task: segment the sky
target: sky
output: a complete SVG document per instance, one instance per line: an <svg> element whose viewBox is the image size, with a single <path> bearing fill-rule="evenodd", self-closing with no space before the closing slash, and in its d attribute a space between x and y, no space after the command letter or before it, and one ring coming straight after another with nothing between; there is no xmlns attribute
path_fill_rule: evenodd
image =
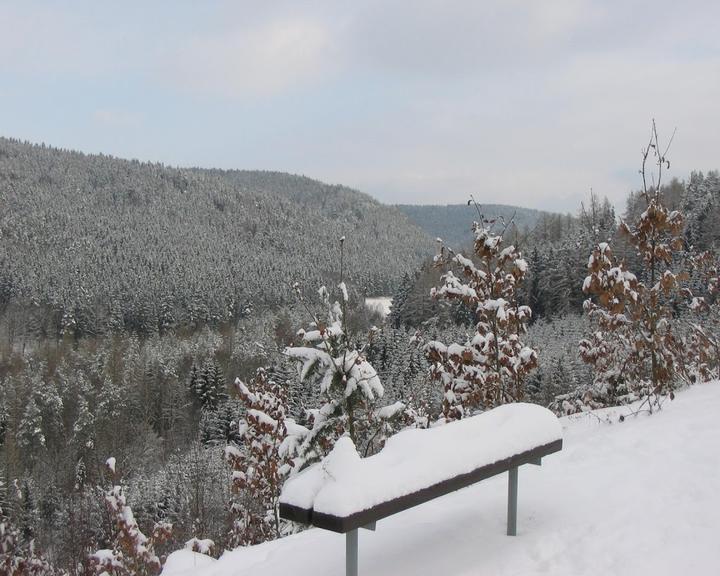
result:
<svg viewBox="0 0 720 576"><path fill-rule="evenodd" d="M653 117L663 143L676 131L669 153L670 177L687 178L692 170L720 169L720 33L720 1L546 0L282 1L68 1L0 0L0 135L70 149L183 166L274 170L294 173L362 190L387 203L437 204L464 203L471 194L481 203L501 203L574 213L592 190L622 208L627 191L640 187L641 149L647 142Z"/></svg>

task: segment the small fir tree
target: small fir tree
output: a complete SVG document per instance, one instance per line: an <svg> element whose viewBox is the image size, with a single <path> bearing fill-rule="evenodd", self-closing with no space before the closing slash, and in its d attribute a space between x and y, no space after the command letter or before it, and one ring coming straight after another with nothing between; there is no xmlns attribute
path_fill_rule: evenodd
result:
<svg viewBox="0 0 720 576"><path fill-rule="evenodd" d="M348 290L343 280L343 248L345 237L340 238L341 267L339 288L340 300L332 302L327 288L323 285L318 291L324 313L317 315L310 312L298 284L293 286L300 301L314 318L309 330L299 330L298 335L302 341L302 346L286 348L284 352L292 360L298 364L300 380L318 386L322 400L321 408L308 410L308 428L300 427L293 423L292 448L298 469L325 456L332 448L339 437L347 434L361 455L368 455L382 447L384 435L379 432L387 426L389 420L397 419L398 411L385 411L377 406L377 401L384 396L384 389L376 371L365 355L366 345L360 343L350 332L347 321L349 299Z"/></svg>
<svg viewBox="0 0 720 576"><path fill-rule="evenodd" d="M285 354L300 365L300 380L319 386L323 404L320 408L308 410L310 427L298 445L298 462L301 467L312 461L319 460L330 451L339 437L347 433L361 452L370 450L367 443L374 425L373 416L376 400L384 395L384 390L376 371L365 357L363 348L358 348L348 333L343 321L347 294L345 287L341 284L343 304L336 302L331 304L328 290L323 286L318 291L327 314L322 318L317 315L309 330L300 330L299 335L304 346L285 348Z"/></svg>

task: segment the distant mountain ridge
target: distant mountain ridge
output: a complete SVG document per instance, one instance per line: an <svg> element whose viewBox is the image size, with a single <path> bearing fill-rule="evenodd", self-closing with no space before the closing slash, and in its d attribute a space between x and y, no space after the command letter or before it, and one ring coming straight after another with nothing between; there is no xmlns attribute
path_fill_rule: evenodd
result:
<svg viewBox="0 0 720 576"><path fill-rule="evenodd" d="M294 301L293 282L313 292L322 283L337 284L340 265L339 238L345 236L345 278L350 287L370 295L389 294L404 273L412 270L434 250L433 241L401 212L355 190L284 173L180 168L68 151L0 138L0 315L10 304L25 309L53 309L53 325L41 330L99 332L115 326L152 332L167 325L213 323L239 316L248 307L272 306ZM52 315L42 312L43 321Z"/></svg>
<svg viewBox="0 0 720 576"><path fill-rule="evenodd" d="M503 221L507 223L512 219L520 232L526 229L531 230L543 216L550 213L541 210L498 204L483 204L478 206L463 204L451 205L396 205L397 208L405 214L421 228L434 238L440 238L451 247L466 245L472 241L472 235L471 231L473 222L479 220L478 208L485 219L498 218L496 226L501 229Z"/></svg>

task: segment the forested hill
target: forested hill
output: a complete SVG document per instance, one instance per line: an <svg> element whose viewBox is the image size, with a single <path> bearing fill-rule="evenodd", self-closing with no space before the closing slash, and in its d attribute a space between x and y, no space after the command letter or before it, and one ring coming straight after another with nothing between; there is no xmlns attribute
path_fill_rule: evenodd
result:
<svg viewBox="0 0 720 576"><path fill-rule="evenodd" d="M243 312L246 306L274 305L290 300L293 281L314 289L321 283L338 281L340 236L345 236L345 276L354 287L368 294L389 293L403 273L415 269L421 260L434 252L433 240L395 208L388 207L357 191L283 173L169 168L161 165L72 152L0 138L0 312L17 305L53 311L55 328L68 327L91 333L112 326L152 330L173 323L190 324L227 319Z"/></svg>
<svg viewBox="0 0 720 576"><path fill-rule="evenodd" d="M397 207L429 234L433 238L442 238L444 242L453 247L457 247L470 242L472 238L470 230L473 222L479 219L478 209L474 205L461 204L457 205L398 205ZM514 215L514 221L519 231L533 228L543 215L548 213L538 210L498 204L483 204L478 207L483 216L488 219L501 218L508 223Z"/></svg>

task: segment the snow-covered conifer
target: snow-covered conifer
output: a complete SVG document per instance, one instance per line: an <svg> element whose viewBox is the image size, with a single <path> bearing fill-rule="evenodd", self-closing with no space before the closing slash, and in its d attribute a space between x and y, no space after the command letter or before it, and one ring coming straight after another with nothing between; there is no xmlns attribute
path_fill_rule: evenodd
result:
<svg viewBox="0 0 720 576"><path fill-rule="evenodd" d="M688 361L693 374L704 380L720 376L720 339L717 335L717 329L720 322L720 259L717 254L712 251L706 251L697 255L692 259L694 265L702 280L699 290L693 291L686 289L685 294L689 300L689 308L695 317L689 322L690 332L687 340L688 350Z"/></svg>
<svg viewBox="0 0 720 576"><path fill-rule="evenodd" d="M29 450L33 453L45 448L46 444L46 438L43 432L42 425L42 414L34 396L31 396L26 406L18 428L17 436L18 444L25 449Z"/></svg>
<svg viewBox="0 0 720 576"><path fill-rule="evenodd" d="M219 404L227 399L226 384L225 377L221 367L213 358L206 360L201 370L194 363L191 369L190 380L190 391L203 410L212 411L216 410Z"/></svg>
<svg viewBox="0 0 720 576"><path fill-rule="evenodd" d="M375 369L366 358L364 346L359 345L349 332L345 320L348 302L346 286L341 282L339 286L341 301L332 302L328 290L323 285L318 291L324 311L324 315L316 315L310 329L298 331L303 346L285 348L285 354L298 364L300 380L318 386L323 403L319 408L309 410L309 429L294 425L293 449L296 455L296 463L300 469L309 462L320 459L330 451L339 437L348 433L361 454L367 455L378 448L378 436L376 432L385 424L380 417L376 403L384 395L384 389ZM296 292L302 298L299 287L295 285Z"/></svg>

